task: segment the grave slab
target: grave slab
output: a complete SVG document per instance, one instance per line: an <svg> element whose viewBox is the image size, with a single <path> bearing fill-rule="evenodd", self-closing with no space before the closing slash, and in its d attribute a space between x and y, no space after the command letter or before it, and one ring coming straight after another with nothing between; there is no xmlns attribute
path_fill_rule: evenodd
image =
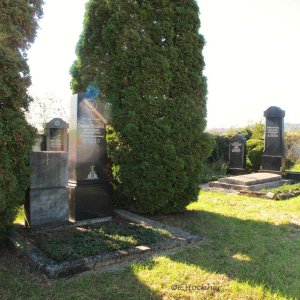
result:
<svg viewBox="0 0 300 300"><path fill-rule="evenodd" d="M238 191L243 190L254 191L258 191L262 189L268 189L278 187L282 185L291 183L291 181L282 179L281 175L276 174L272 173L254 173L250 174L223 178L218 179L218 181L209 182L209 187L227 190L236 190Z"/></svg>
<svg viewBox="0 0 300 300"><path fill-rule="evenodd" d="M241 185L247 186L265 183L268 182L278 181L282 179L281 175L270 173L253 173L251 174L250 174L221 178L218 181L223 183Z"/></svg>

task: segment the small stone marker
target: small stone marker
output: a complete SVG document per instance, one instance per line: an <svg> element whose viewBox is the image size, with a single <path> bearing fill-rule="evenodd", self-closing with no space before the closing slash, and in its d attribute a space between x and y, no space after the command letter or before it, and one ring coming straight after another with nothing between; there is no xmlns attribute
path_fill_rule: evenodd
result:
<svg viewBox="0 0 300 300"><path fill-rule="evenodd" d="M245 145L246 141L245 137L239 134L237 134L232 137L229 142L229 173L235 175L239 174L243 174L246 172L245 167Z"/></svg>
<svg viewBox="0 0 300 300"><path fill-rule="evenodd" d="M69 126L65 121L59 118L54 118L46 124L45 128L46 134L46 150L49 151L67 151L68 145L68 135L67 130Z"/></svg>
<svg viewBox="0 0 300 300"><path fill-rule="evenodd" d="M284 111L278 107L270 106L264 113L264 117L266 117L265 142L265 146L263 154L261 160L261 168L260 172L269 172L281 174L284 169L285 165L284 144L284 121L285 111Z"/></svg>
<svg viewBox="0 0 300 300"><path fill-rule="evenodd" d="M68 184L69 190L69 200L70 220L74 221L87 219L100 218L112 215L112 187L109 180L108 173L108 162L106 146L106 127L107 121L104 116L107 103L91 98L88 92L73 95L71 106L71 117L69 137L69 180Z"/></svg>

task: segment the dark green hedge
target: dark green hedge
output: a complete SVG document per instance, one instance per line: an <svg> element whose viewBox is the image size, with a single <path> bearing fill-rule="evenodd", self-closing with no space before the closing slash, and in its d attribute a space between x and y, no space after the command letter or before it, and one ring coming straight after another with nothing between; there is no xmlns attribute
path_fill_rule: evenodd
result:
<svg viewBox="0 0 300 300"><path fill-rule="evenodd" d="M18 206L22 204L25 196L25 190L29 185L29 178L28 155L33 143L34 129L25 122L24 112L31 98L27 93L27 89L30 84L30 79L29 70L26 57L26 51L31 43L34 39L37 26L37 21L41 14L41 0L16 0L14 1L1 1L0 4L0 107L0 242L4 240L15 218Z"/></svg>
<svg viewBox="0 0 300 300"><path fill-rule="evenodd" d="M249 171L255 172L259 170L261 165L261 156L263 152L264 148L264 142L263 140L255 139L249 139L246 143L246 165L248 170L249 168Z"/></svg>
<svg viewBox="0 0 300 300"><path fill-rule="evenodd" d="M211 134L209 134L209 135L212 140L213 145L213 149L208 159L206 160L209 162L215 162L219 161L228 162L229 160L229 137L221 135Z"/></svg>
<svg viewBox="0 0 300 300"><path fill-rule="evenodd" d="M18 207L23 204L26 189L29 185L29 181L30 169L28 165L28 157L33 141L34 129L27 124L23 115L20 113L10 109L4 109L0 111L0 165L0 241L5 239L13 222L17 212Z"/></svg>
<svg viewBox="0 0 300 300"><path fill-rule="evenodd" d="M166 0L139 1L119 0L112 1L90 0L87 7L84 31L78 44L77 50L78 58L71 70L73 77L72 87L75 92L85 89L91 82L95 82L101 89L103 98L112 102L112 123L108 133L109 154L113 164L112 171L115 182L115 191L119 204L140 212L149 213L163 212L168 213L182 211L187 205L198 198L200 174L203 162L207 157L210 150L209 135L204 134L206 113L206 80L202 73L204 66L202 51L205 39L198 33L200 24L197 3L193 0L180 1Z"/></svg>

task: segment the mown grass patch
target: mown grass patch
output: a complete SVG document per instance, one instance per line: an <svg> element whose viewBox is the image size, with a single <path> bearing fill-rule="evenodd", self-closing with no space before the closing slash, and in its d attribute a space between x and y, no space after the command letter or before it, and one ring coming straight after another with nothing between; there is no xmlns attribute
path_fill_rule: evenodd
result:
<svg viewBox="0 0 300 300"><path fill-rule="evenodd" d="M226 194L215 192L201 192L198 201L190 204L186 213L167 216L160 216L156 217L160 222L181 227L187 230L204 235L204 240L197 245L185 247L173 254L159 255L146 261L134 263L125 269L107 272L91 272L70 278L55 280L48 280L43 276L30 273L12 254L0 255L0 298L9 299L146 299L229 299L237 300L242 299L300 299L300 196L284 201L274 201L238 195Z"/></svg>
<svg viewBox="0 0 300 300"><path fill-rule="evenodd" d="M283 185L279 187L271 189L266 190L262 190L262 192L271 192L275 194L281 193L283 192L296 191L300 190L300 183L295 183L297 184L291 184Z"/></svg>
<svg viewBox="0 0 300 300"><path fill-rule="evenodd" d="M295 164L294 166L287 170L288 171L296 172L300 172L300 164Z"/></svg>

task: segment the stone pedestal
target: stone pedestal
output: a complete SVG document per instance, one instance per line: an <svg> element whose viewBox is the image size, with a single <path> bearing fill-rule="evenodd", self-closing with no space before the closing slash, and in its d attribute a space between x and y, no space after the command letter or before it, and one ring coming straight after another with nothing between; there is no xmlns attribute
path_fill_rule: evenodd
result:
<svg viewBox="0 0 300 300"><path fill-rule="evenodd" d="M271 106L263 113L266 118L265 139L265 146L264 151L262 155L261 162L261 168L260 172L270 172L280 174L284 171L285 164L284 143L284 120L285 112L281 109L279 107Z"/></svg>
<svg viewBox="0 0 300 300"><path fill-rule="evenodd" d="M246 172L246 165L245 160L246 162L245 149L245 145L246 141L245 137L239 134L237 134L232 137L229 142L229 166L228 173L234 175L245 174Z"/></svg>
<svg viewBox="0 0 300 300"><path fill-rule="evenodd" d="M27 219L27 225L31 226L43 225L51 223L63 222L68 220L68 193L67 188L68 174L68 170L67 166L68 162L68 156L67 152L46 152L32 152L30 155L30 164L33 169L31 177L31 184L30 189L27 190L26 196L25 211Z"/></svg>
<svg viewBox="0 0 300 300"><path fill-rule="evenodd" d="M283 180L281 175L270 173L264 173L253 173L245 175L235 176L223 178L219 178L218 181L209 182L209 187L221 189L226 190L231 190L242 191L240 190L249 191L258 191L262 189L268 189L278 187L284 184L288 184L291 182L288 180Z"/></svg>
<svg viewBox="0 0 300 300"><path fill-rule="evenodd" d="M88 97L87 93L81 93L72 97L71 110L71 117L69 137L69 182L68 180L69 196L70 220L73 221L111 216L112 214L112 187L109 180L108 173L108 162L106 144L106 131L105 127L107 122L103 116L103 112L105 108L105 103Z"/></svg>
<svg viewBox="0 0 300 300"><path fill-rule="evenodd" d="M46 124L45 128L46 136L46 150L49 151L68 151L68 135L67 130L69 126L65 121L59 118L54 118Z"/></svg>

